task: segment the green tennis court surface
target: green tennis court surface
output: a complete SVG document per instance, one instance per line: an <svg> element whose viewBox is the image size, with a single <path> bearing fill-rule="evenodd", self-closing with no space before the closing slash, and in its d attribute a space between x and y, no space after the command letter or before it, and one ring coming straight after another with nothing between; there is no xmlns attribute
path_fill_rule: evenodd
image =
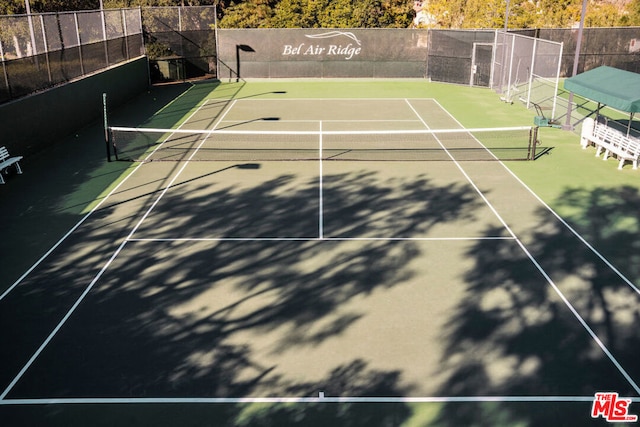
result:
<svg viewBox="0 0 640 427"><path fill-rule="evenodd" d="M271 89L263 91L259 82L247 96L241 85L193 86L145 122L122 116L118 125L204 131L187 140L164 135L135 148L147 162L110 164L128 171L50 253L7 289L0 300L1 328L0 413L16 425L20 421L105 424L198 425L579 425L606 424L605 418L590 418L595 392L616 392L632 401L628 414L638 414L640 367L637 356L639 289L589 241L555 213L509 169L545 169L545 160L502 163L495 152L514 137L486 143L480 137L450 138L434 133L414 147L401 137L390 150L384 138L394 132L475 128L482 116L456 117L456 102L416 96L354 96L347 99ZM231 128L248 157L198 157L200 150L214 151L231 140L215 138ZM298 161L285 161L303 142L310 135L308 151L320 153ZM362 132L349 146L331 145L333 135ZM265 148L248 135L272 133L278 137ZM364 157L335 160L346 151L369 150ZM287 135L282 156L273 159L272 147ZM491 125L528 125L505 121L497 108ZM421 152L418 160L392 156L407 150ZM195 102L189 97L198 90L205 94Z"/></svg>

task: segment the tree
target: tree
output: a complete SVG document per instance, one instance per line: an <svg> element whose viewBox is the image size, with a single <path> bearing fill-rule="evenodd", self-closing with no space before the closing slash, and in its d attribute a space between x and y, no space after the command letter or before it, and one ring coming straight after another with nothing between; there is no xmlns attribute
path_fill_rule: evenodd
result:
<svg viewBox="0 0 640 427"><path fill-rule="evenodd" d="M619 25L621 18L620 9L613 4L609 3L594 2L588 5L587 12L585 19L585 26L590 27L610 27Z"/></svg>
<svg viewBox="0 0 640 427"><path fill-rule="evenodd" d="M349 28L360 27L360 19L355 14L354 8L351 0L334 0L327 3L323 9L319 14L319 26L323 28Z"/></svg>
<svg viewBox="0 0 640 427"><path fill-rule="evenodd" d="M246 2L233 5L225 11L225 15L220 24L224 28L253 28L270 26L278 28L406 28L410 26L413 14L410 3L405 0L284 0L274 1L273 5L266 0L250 0ZM272 7L272 13L268 12L268 7Z"/></svg>
<svg viewBox="0 0 640 427"><path fill-rule="evenodd" d="M527 0L519 2L514 2L510 12L508 24L509 28L536 28L541 26L539 22L542 15L541 11L539 7L539 3L535 3Z"/></svg>
<svg viewBox="0 0 640 427"><path fill-rule="evenodd" d="M14 14L25 13L24 8L24 1L16 0L0 0L0 15L12 15Z"/></svg>
<svg viewBox="0 0 640 427"><path fill-rule="evenodd" d="M353 10L356 20L355 27L366 28L407 28L412 24L413 13L410 2L403 0L366 0L362 1L357 1L353 2Z"/></svg>
<svg viewBox="0 0 640 427"><path fill-rule="evenodd" d="M432 16L437 23L435 27L442 28L460 28L464 19L463 9L464 5L464 0L433 0L426 2L424 8L428 14Z"/></svg>
<svg viewBox="0 0 640 427"><path fill-rule="evenodd" d="M271 23L274 28L313 28L317 22L317 17L309 13L309 4L308 0L281 0L275 7Z"/></svg>
<svg viewBox="0 0 640 427"><path fill-rule="evenodd" d="M505 0L468 0L464 9L464 16L463 27L476 29L483 28L504 28L505 4Z"/></svg>
<svg viewBox="0 0 640 427"><path fill-rule="evenodd" d="M325 27L348 28L407 28L411 26L413 15L411 0L102 0L105 8L133 7L218 5L219 26L227 28L312 28ZM425 0L423 8L437 23L437 28L500 28L504 26L506 0ZM582 0L510 0L509 28L566 28L576 24L580 19ZM591 27L599 26L640 25L640 0L603 1L589 0L588 13L585 19L586 26ZM100 0L30 0L32 13L99 9ZM25 14L25 0L0 0L0 15Z"/></svg>
<svg viewBox="0 0 640 427"><path fill-rule="evenodd" d="M225 15L219 22L220 28L270 28L273 15L273 6L269 0L250 0L232 5L225 10Z"/></svg>
<svg viewBox="0 0 640 427"><path fill-rule="evenodd" d="M628 23L625 25L640 25L640 0L633 0L629 7Z"/></svg>

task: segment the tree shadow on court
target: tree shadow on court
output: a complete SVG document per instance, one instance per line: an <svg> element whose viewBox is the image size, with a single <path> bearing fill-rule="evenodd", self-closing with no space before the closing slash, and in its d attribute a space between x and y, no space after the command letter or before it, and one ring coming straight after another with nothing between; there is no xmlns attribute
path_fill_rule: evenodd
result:
<svg viewBox="0 0 640 427"><path fill-rule="evenodd" d="M0 290L8 288L69 230L78 222L87 207L92 203L125 172L129 165L121 163L107 163L103 119L100 113L101 100L96 100L96 121L59 140L50 140L45 148L24 158L21 163L24 174L11 176L10 185L0 186L0 198L3 208L0 212L0 232L4 238L0 240L0 266L3 273L0 277ZM205 90L203 85L194 91L188 91L190 85L178 84L170 86L156 87L140 95L116 110L109 112L110 119L121 125L138 126L150 116L156 117L155 127L175 125L178 120L183 118L184 111L201 101L215 86L211 85ZM175 109L165 107L178 97L180 101Z"/></svg>
<svg viewBox="0 0 640 427"><path fill-rule="evenodd" d="M0 241L0 325L5 326L0 338L0 357L6 369L0 370L0 383L6 386L52 330L52 325L57 324L90 281L115 248L113 235L105 229L97 236L91 227L81 227L76 232L66 235L82 218L94 202L127 171L130 165L106 161L104 130L101 116L96 122L63 139L48 141L48 145L39 152L26 156L21 163L24 174L10 177L10 185L0 186L0 233L2 237ZM156 88L142 94L112 114L114 120L135 124L157 112L168 123L176 118L166 109L158 110L186 91L187 85ZM184 102L198 102L197 96L204 96L203 91L195 97L183 97ZM101 103L97 99L96 106L99 117ZM95 243L99 249L94 251L87 249ZM6 296L3 292L20 283ZM56 249L56 243L65 238L65 242ZM29 271L37 262L39 267Z"/></svg>
<svg viewBox="0 0 640 427"><path fill-rule="evenodd" d="M475 260L475 266L464 276L467 283L466 295L451 318L448 329L442 338L447 344L447 358L441 362L449 380L441 387L440 395L452 396L592 396L598 391L617 391L622 396L635 397L637 393L560 297L565 298L633 380L640 381L640 365L637 353L640 343L640 296L636 288L628 283L544 208L537 213L541 221L522 234L523 244L557 287L557 292L536 268L518 245L511 241L479 241L467 254ZM632 282L638 283L640 276L637 233L639 228L640 195L635 188L624 187L619 189L599 188L593 190L567 189L556 202L558 210L566 213L564 217L577 231ZM435 426L475 425L479 426L512 425L587 425L595 421L590 418L590 404L535 403L523 404L495 402L487 404L448 403L444 405Z"/></svg>
<svg viewBox="0 0 640 427"><path fill-rule="evenodd" d="M10 394L14 397L259 397L280 396L317 397L322 390L328 396L409 396L414 386L403 371L378 367L367 358L366 345L359 356L344 358L340 345L358 345L343 338L365 317L377 315L361 308L359 302L406 282L416 274L410 264L422 251L412 240L323 241L316 240L319 222L318 179L288 173L249 187L234 183L212 187L210 180L175 183L179 190L165 194L133 237L225 237L239 240L127 242L98 283ZM442 222L473 221L476 208L483 206L467 184L436 183L426 175L392 178L365 170L325 176L325 215L335 220L330 231L338 236L412 237L425 235ZM396 425L410 415L405 404L386 404L383 413L367 412L364 405L343 404L300 406L276 405L247 415L241 405L231 414L253 420L249 425L282 425L295 420L339 419L347 425ZM126 202L102 208L86 227L97 241L106 241L117 225L124 236L163 192L160 187L145 200L130 196L131 206ZM101 247L94 242L95 256L103 259L114 251L114 243ZM296 355L319 351L317 360L298 359ZM254 237L286 237L281 240L258 240Z"/></svg>

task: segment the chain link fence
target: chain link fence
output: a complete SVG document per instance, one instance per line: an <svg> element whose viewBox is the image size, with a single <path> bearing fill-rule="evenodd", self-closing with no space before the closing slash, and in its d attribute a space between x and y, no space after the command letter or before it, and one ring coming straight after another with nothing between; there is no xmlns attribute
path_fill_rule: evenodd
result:
<svg viewBox="0 0 640 427"><path fill-rule="evenodd" d="M556 42L535 38L520 34L497 31L495 37L495 47L494 64L491 87L500 95L503 101L511 103L518 100L529 108L533 106L547 110L549 118L556 118L557 97L563 53L563 44Z"/></svg>
<svg viewBox="0 0 640 427"><path fill-rule="evenodd" d="M495 37L495 30L429 30L429 37L426 75L430 80L458 84L489 87L492 70L493 49Z"/></svg>
<svg viewBox="0 0 640 427"><path fill-rule="evenodd" d="M158 7L142 9L142 17L145 39L146 51L150 61L151 80L155 83L178 80L182 80L206 77L217 77L217 56L215 27L216 23L216 8L212 6L193 6L189 7Z"/></svg>
<svg viewBox="0 0 640 427"><path fill-rule="evenodd" d="M0 103L56 85L144 54L149 57L151 82L179 81L196 78L213 78L235 80L242 78L424 78L434 81L494 88L506 101L519 100L530 106L536 104L552 109L551 116L555 116L555 105L548 106L557 91L558 78L569 76L573 65L577 35L576 29L543 29L502 32L498 30L373 29L217 29L216 6L195 6L191 7L162 7L12 16L0 16ZM585 28L578 70L583 72L603 64L640 73L640 28Z"/></svg>
<svg viewBox="0 0 640 427"><path fill-rule="evenodd" d="M600 66L605 65L632 72L640 73L640 27L615 27L613 28L584 28L581 45L578 67L578 74ZM564 47L561 69L561 77L571 77L577 43L578 29L542 29L513 31L516 33L542 39L563 43Z"/></svg>
<svg viewBox="0 0 640 427"><path fill-rule="evenodd" d="M0 16L0 104L71 80L140 56L144 54L140 9L109 9L102 11L92 11L59 13Z"/></svg>

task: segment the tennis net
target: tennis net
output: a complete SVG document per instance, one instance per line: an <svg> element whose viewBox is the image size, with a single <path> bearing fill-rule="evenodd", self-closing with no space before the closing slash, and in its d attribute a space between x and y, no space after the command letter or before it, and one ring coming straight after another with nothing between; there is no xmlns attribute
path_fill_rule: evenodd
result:
<svg viewBox="0 0 640 427"><path fill-rule="evenodd" d="M218 130L202 130L108 127L109 159L144 162L157 161L312 161L316 160L347 161L452 161L532 160L536 158L537 127L526 126L497 128L372 131L258 131L222 129Z"/></svg>

